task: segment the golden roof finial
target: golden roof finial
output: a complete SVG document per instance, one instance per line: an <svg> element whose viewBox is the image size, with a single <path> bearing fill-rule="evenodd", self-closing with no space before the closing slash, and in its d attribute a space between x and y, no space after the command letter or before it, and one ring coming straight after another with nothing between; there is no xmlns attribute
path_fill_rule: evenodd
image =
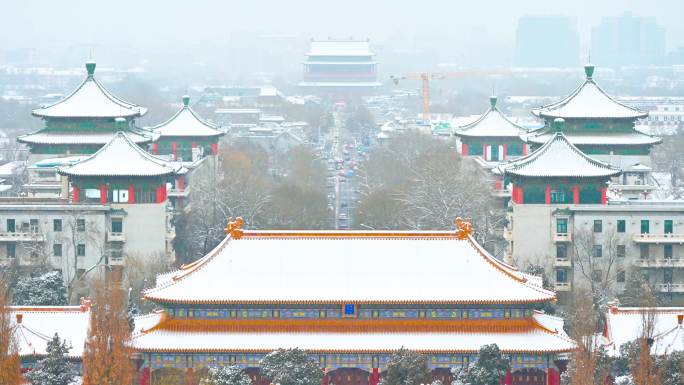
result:
<svg viewBox="0 0 684 385"><path fill-rule="evenodd" d="M456 238L460 240L467 239L472 233L472 227L471 223L465 220L460 217L455 218L456 234Z"/></svg>
<svg viewBox="0 0 684 385"><path fill-rule="evenodd" d="M233 222L232 217L228 219L226 230L225 228L226 234L230 235L234 239L240 239L244 233L242 228L244 221L242 217L237 217Z"/></svg>

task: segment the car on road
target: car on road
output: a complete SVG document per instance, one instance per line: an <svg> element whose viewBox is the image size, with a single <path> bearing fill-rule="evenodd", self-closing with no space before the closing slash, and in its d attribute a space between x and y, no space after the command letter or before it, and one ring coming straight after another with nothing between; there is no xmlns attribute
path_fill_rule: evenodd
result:
<svg viewBox="0 0 684 385"><path fill-rule="evenodd" d="M344 221L348 220L348 217L346 213L340 213L338 216L338 220L344 220Z"/></svg>

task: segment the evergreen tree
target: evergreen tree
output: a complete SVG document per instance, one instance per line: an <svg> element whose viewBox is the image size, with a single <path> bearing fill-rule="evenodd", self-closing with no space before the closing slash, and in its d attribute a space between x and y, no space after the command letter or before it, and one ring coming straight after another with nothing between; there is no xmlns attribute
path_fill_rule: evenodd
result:
<svg viewBox="0 0 684 385"><path fill-rule="evenodd" d="M47 349L47 357L39 361L34 369L26 374L26 379L33 385L69 385L74 380L75 374L75 367L67 360L67 355L70 348L65 341L61 341L56 333L52 340L48 342Z"/></svg>
<svg viewBox="0 0 684 385"><path fill-rule="evenodd" d="M492 344L482 346L479 351L478 359L466 368L454 371L456 384L479 385L499 385L504 377L509 367L509 360L502 356L501 352L496 344Z"/></svg>
<svg viewBox="0 0 684 385"><path fill-rule="evenodd" d="M249 376L238 366L234 365L234 366L223 367L219 368L215 367L209 369L209 374L200 383L200 385L251 385L252 382Z"/></svg>
<svg viewBox="0 0 684 385"><path fill-rule="evenodd" d="M13 289L13 301L15 305L28 306L62 306L68 304L67 297L67 291L63 281L61 273L57 271L53 271L41 275L37 277L21 277Z"/></svg>
<svg viewBox="0 0 684 385"><path fill-rule="evenodd" d="M320 385L320 381L323 376L323 372L318 366L308 355L306 351L297 348L288 350L282 349L272 352L265 356L261 361L261 369L265 376L269 378L272 383L278 383L281 385Z"/></svg>
<svg viewBox="0 0 684 385"><path fill-rule="evenodd" d="M383 381L383 385L416 385L430 383L431 375L427 365L427 360L425 356L416 352L408 350L402 347L392 355L388 363L387 368L386 375Z"/></svg>

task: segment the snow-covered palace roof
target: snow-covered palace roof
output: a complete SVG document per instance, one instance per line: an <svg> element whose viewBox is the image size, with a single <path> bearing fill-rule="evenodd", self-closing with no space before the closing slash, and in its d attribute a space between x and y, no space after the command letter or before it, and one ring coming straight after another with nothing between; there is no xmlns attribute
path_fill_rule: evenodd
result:
<svg viewBox="0 0 684 385"><path fill-rule="evenodd" d="M74 358L80 358L83 353L89 330L90 314L90 306L89 301L82 301L81 306L13 306L9 307L12 322L14 327L13 334L20 356L39 356L46 355L47 344L56 334L71 346L68 355Z"/></svg>
<svg viewBox="0 0 684 385"><path fill-rule="evenodd" d="M336 39L329 39L325 40L312 40L310 44L310 48L306 55L309 56L372 56L374 55L370 48L370 44L368 40Z"/></svg>
<svg viewBox="0 0 684 385"><path fill-rule="evenodd" d="M204 120L196 114L189 105L190 97L186 95L182 97L183 107L167 121L150 128L162 137L215 137L225 135L222 131L218 130L217 126Z"/></svg>
<svg viewBox="0 0 684 385"><path fill-rule="evenodd" d="M238 236L230 234L216 248L203 258L174 272L158 276L156 287L146 290L144 297L155 302L212 304L247 303L397 303L493 304L542 302L556 299L555 293L541 288L538 283L516 269L494 258L470 237L460 237L454 231L372 231L366 232L344 231L265 231L249 230Z"/></svg>
<svg viewBox="0 0 684 385"><path fill-rule="evenodd" d="M585 154L572 144L561 131L563 123L561 119L556 119L557 131L551 139L531 154L500 166L504 173L508 175L527 177L610 177L620 174L620 169L592 158Z"/></svg>
<svg viewBox="0 0 684 385"><path fill-rule="evenodd" d="M594 66L588 63L585 67L586 80L572 93L558 102L547 105L532 111L536 115L545 118L558 118L571 119L576 118L580 119L584 118L589 119L604 118L631 119L635 120L648 116L648 113L625 105L617 101L610 96L594 82L593 78Z"/></svg>
<svg viewBox="0 0 684 385"><path fill-rule="evenodd" d="M127 102L111 94L94 78L94 74L96 63L91 61L86 63L87 75L86 79L70 94L63 99L53 104L33 110L32 114L35 116L51 118L108 118L125 117L129 118L143 116L147 111L147 109L138 105Z"/></svg>
<svg viewBox="0 0 684 385"><path fill-rule="evenodd" d="M120 131L115 134L111 141L87 158L75 164L58 168L58 172L63 175L72 176L142 176L147 177L171 175L181 171L181 166L172 163L156 157L143 150L129 138L127 134Z"/></svg>
<svg viewBox="0 0 684 385"><path fill-rule="evenodd" d="M644 327L652 322L653 330L650 338L653 338L652 353L660 355L667 354L678 351L684 351L684 307L658 307L654 308L638 307L620 307L615 304L611 304L606 315L606 324L602 338L602 342L610 355L619 355L621 346L644 336Z"/></svg>
<svg viewBox="0 0 684 385"><path fill-rule="evenodd" d="M497 96L490 96L490 108L479 118L473 122L460 127L455 132L456 136L471 137L518 137L526 131L523 127L519 126L508 119L496 105L497 100Z"/></svg>

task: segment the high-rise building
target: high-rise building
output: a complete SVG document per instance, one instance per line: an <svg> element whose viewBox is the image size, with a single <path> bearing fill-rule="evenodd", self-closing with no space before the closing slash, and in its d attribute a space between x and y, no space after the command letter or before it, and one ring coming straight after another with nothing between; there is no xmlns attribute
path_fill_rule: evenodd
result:
<svg viewBox="0 0 684 385"><path fill-rule="evenodd" d="M563 16L526 16L519 19L516 35L515 60L515 65L525 67L565 67L577 65L579 60L579 37L575 18Z"/></svg>
<svg viewBox="0 0 684 385"><path fill-rule="evenodd" d="M646 65L663 64L666 56L666 33L664 28L656 23L655 18L634 17L631 12L625 12L621 17L604 17L601 23L592 29L591 40L591 49L592 59L596 64L604 66L639 65Z"/></svg>

